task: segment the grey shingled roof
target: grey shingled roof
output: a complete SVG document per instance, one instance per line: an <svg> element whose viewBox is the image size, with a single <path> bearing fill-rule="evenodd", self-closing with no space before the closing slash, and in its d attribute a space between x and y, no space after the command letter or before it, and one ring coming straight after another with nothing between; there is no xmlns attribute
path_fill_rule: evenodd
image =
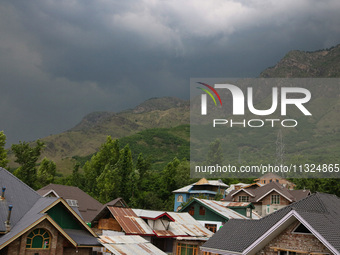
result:
<svg viewBox="0 0 340 255"><path fill-rule="evenodd" d="M42 196L44 196L44 195L52 190L56 192L58 196L64 198L66 201L66 199L70 199L77 200L78 204L78 208L84 220L90 222L99 212L103 206L102 204L92 197L77 187L55 184L50 184L36 191Z"/></svg>
<svg viewBox="0 0 340 255"><path fill-rule="evenodd" d="M0 184L6 187L5 199L0 200L0 225L3 230L5 230L5 226L4 222L6 221L8 213L8 206L10 203L13 207L10 223L11 221L11 228L9 232L3 235L0 235L0 247L3 248L10 242L25 232L30 228L33 227L46 217L46 213L41 213L42 211L50 206L61 198L51 197L42 197L36 192L5 169L0 168ZM79 245L97 245L99 244L96 238L84 227L84 230L72 231L64 231L70 233L70 237ZM79 214L79 212L76 208L76 213Z"/></svg>
<svg viewBox="0 0 340 255"><path fill-rule="evenodd" d="M41 196L31 188L9 172L3 168L0 167L0 190L3 186L6 188L5 195L5 199L0 200L0 232L5 232L5 224L4 224L7 219L8 213L8 206L13 205L11 216L11 224L14 225L31 209L32 205L38 201Z"/></svg>
<svg viewBox="0 0 340 255"><path fill-rule="evenodd" d="M330 244L340 253L340 198L333 195L320 193L316 193L303 199L258 220L239 220L231 219L211 238L205 243L202 247L241 253L258 239L286 215L291 211L294 210L309 224Z"/></svg>
<svg viewBox="0 0 340 255"><path fill-rule="evenodd" d="M93 237L89 232L83 230L67 229L62 229L80 246L102 246L99 242L97 238Z"/></svg>

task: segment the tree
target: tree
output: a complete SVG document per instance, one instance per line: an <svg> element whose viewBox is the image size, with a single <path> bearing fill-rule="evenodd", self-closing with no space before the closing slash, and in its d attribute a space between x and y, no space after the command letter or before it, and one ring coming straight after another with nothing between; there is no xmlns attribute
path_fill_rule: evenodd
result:
<svg viewBox="0 0 340 255"><path fill-rule="evenodd" d="M119 159L119 140L114 140L108 135L106 142L102 144L98 152L93 156L90 161L86 162L84 166L85 180L85 184L84 189L95 197L98 193L97 184L97 179L102 173L107 165L114 167Z"/></svg>
<svg viewBox="0 0 340 255"><path fill-rule="evenodd" d="M7 156L7 152L4 147L5 147L6 141L6 137L3 131L0 131L0 167L1 167L5 168L7 165L8 161Z"/></svg>
<svg viewBox="0 0 340 255"><path fill-rule="evenodd" d="M99 201L103 203L107 203L115 198L119 197L120 193L119 194L120 190L121 178L118 173L117 169L112 166L108 164L107 164L104 169L104 170L97 179L97 185L99 192Z"/></svg>
<svg viewBox="0 0 340 255"><path fill-rule="evenodd" d="M132 191L131 189L133 185L131 179L132 174L133 170L133 166L131 150L130 151L129 145L127 145L120 151L120 155L119 160L117 163L117 167L119 176L121 177L120 194L123 198L125 201L129 202L132 195Z"/></svg>
<svg viewBox="0 0 340 255"><path fill-rule="evenodd" d="M25 183L31 187L35 188L37 177L37 173L36 164L39 157L44 146L44 143L37 139L36 145L32 147L26 142L19 142L19 144L14 144L10 147L14 153L16 158L15 162L16 162L21 166L15 170L14 174Z"/></svg>
<svg viewBox="0 0 340 255"><path fill-rule="evenodd" d="M37 187L43 187L49 184L54 182L54 180L56 173L56 163L51 160L49 160L45 157L42 161L38 169L37 175L37 179L38 183L37 182Z"/></svg>
<svg viewBox="0 0 340 255"><path fill-rule="evenodd" d="M206 164L209 165L217 165L215 164L222 165L223 163L223 156L222 151L221 144L220 140L217 139L209 145L209 150L207 155Z"/></svg>

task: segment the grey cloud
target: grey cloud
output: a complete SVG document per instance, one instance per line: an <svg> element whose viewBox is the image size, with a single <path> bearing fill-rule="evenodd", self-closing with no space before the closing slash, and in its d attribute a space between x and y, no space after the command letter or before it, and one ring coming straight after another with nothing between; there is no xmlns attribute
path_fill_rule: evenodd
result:
<svg viewBox="0 0 340 255"><path fill-rule="evenodd" d="M151 97L158 96L175 96L189 98L189 77L256 77L263 69L274 64L291 49L312 50L333 46L340 42L340 20L339 16L340 4L337 0L320 1L296 0L277 1L273 0L231 1L225 0L190 0L186 1L174 0L166 1L156 0L126 1L98 0L26 1L8 0L0 2L0 107L0 130L4 130L10 144L19 140L31 140L71 128L87 113L100 110L117 111L132 107Z"/></svg>

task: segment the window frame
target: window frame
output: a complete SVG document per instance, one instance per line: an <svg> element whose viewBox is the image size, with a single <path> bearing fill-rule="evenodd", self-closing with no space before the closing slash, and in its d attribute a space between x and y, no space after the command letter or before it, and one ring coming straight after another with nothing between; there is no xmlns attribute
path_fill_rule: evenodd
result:
<svg viewBox="0 0 340 255"><path fill-rule="evenodd" d="M26 238L26 246L25 244L26 249L36 249L45 250L50 249L51 245L51 235L49 231L43 228L37 228L30 231ZM38 237L42 238L42 242L41 246L43 247L33 247L34 243L34 239L37 237ZM47 235L48 237L45 236ZM47 241L47 245L46 243Z"/></svg>
<svg viewBox="0 0 340 255"><path fill-rule="evenodd" d="M250 202L250 197L246 195L242 195L238 196L238 202Z"/></svg>
<svg viewBox="0 0 340 255"><path fill-rule="evenodd" d="M280 195L276 194L272 194L271 197L271 204L278 205L280 205Z"/></svg>

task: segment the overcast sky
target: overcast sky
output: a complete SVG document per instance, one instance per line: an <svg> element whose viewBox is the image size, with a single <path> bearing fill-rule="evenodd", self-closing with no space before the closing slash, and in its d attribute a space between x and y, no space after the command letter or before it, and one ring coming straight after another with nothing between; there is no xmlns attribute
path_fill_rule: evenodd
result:
<svg viewBox="0 0 340 255"><path fill-rule="evenodd" d="M173 96L183 98L189 98L189 77L256 77L266 68L274 65L290 50L296 49L310 51L330 47L340 43L340 0L334 0L196 0L44 0L1 0L0 6L0 128L7 136L7 148L11 143L33 140L64 131L74 126L87 114L94 111L118 111L133 107L151 97Z"/></svg>

